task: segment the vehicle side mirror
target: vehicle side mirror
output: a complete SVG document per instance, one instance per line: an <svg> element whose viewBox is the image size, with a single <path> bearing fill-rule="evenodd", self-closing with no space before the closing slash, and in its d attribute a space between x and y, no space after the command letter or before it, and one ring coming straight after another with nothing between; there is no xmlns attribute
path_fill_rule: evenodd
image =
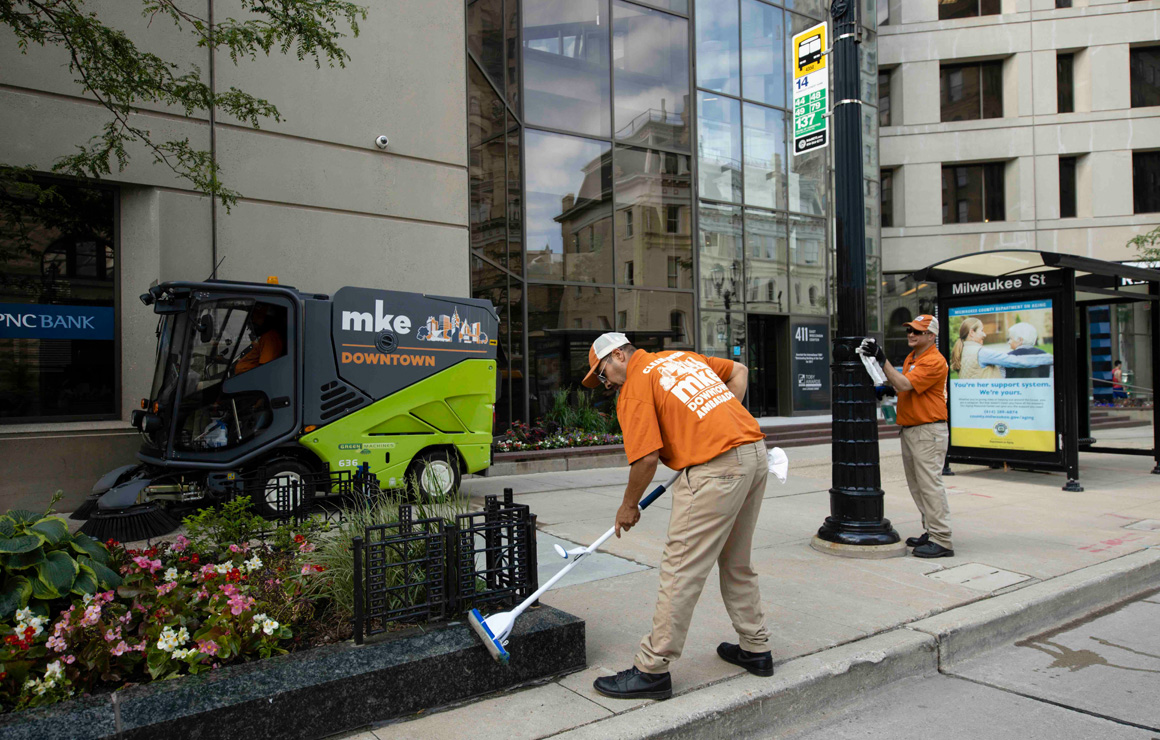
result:
<svg viewBox="0 0 1160 740"><path fill-rule="evenodd" d="M212 339L214 335L214 329L212 315L207 313L200 317L196 326L199 336L200 341L204 344L209 343Z"/></svg>

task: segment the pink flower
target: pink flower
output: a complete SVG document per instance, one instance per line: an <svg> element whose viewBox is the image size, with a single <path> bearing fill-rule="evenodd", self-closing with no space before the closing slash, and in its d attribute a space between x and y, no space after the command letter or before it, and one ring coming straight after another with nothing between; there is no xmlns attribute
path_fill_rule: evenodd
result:
<svg viewBox="0 0 1160 740"><path fill-rule="evenodd" d="M101 613L101 609L100 605L94 602L89 605L85 610L84 615L80 623L81 627L86 627L94 625L100 620Z"/></svg>
<svg viewBox="0 0 1160 740"><path fill-rule="evenodd" d="M132 612L126 612L126 614L117 619L122 624L128 624L132 619Z"/></svg>
<svg viewBox="0 0 1160 740"><path fill-rule="evenodd" d="M309 542L305 542L300 544L298 549L302 553L307 553L314 552L316 548L314 544Z"/></svg>
<svg viewBox="0 0 1160 740"><path fill-rule="evenodd" d="M150 573L154 573L162 567L162 562L158 559L151 560L147 557L143 556L138 556L133 559L133 562L141 569Z"/></svg>
<svg viewBox="0 0 1160 740"><path fill-rule="evenodd" d="M179 534L174 542L170 546L170 550L175 553L184 551L189 545L191 541L183 535Z"/></svg>
<svg viewBox="0 0 1160 740"><path fill-rule="evenodd" d="M138 611L142 613L147 613L149 609L142 604L138 602L133 605L133 609Z"/></svg>
<svg viewBox="0 0 1160 740"><path fill-rule="evenodd" d="M111 590L98 594L96 598L105 603L109 603L113 601L115 597L114 591Z"/></svg>
<svg viewBox="0 0 1160 740"><path fill-rule="evenodd" d="M104 635L104 639L108 642L112 642L121 639L121 630L119 626L115 630L113 629L107 630Z"/></svg>
<svg viewBox="0 0 1160 740"><path fill-rule="evenodd" d="M217 654L220 648L213 640L197 640L197 649L204 654L212 656Z"/></svg>
<svg viewBox="0 0 1160 740"><path fill-rule="evenodd" d="M235 544L230 544L228 548L231 553L239 553L244 552L242 548Z"/></svg>
<svg viewBox="0 0 1160 740"><path fill-rule="evenodd" d="M196 600L200 600L208 598L208 593L204 588L196 593Z"/></svg>
<svg viewBox="0 0 1160 740"><path fill-rule="evenodd" d="M177 587L178 584L175 582L168 582L158 586L157 591L159 595L165 595Z"/></svg>
<svg viewBox="0 0 1160 740"><path fill-rule="evenodd" d="M71 655L66 655L61 657L61 660L66 664L71 664L75 662L75 656Z"/></svg>
<svg viewBox="0 0 1160 740"><path fill-rule="evenodd" d="M46 643L46 647L56 652L63 652L68 649L67 643L61 638L55 635L50 637Z"/></svg>
<svg viewBox="0 0 1160 740"><path fill-rule="evenodd" d="M111 655L116 656L120 656L126 652L133 650L123 639L119 643L110 650Z"/></svg>
<svg viewBox="0 0 1160 740"><path fill-rule="evenodd" d="M228 598L233 598L238 595L239 591L236 585L230 583L226 583L221 586L221 593L225 595Z"/></svg>
<svg viewBox="0 0 1160 740"><path fill-rule="evenodd" d="M239 594L229 598L229 604L231 608L231 613L236 616L249 609L255 602L254 598L243 596Z"/></svg>

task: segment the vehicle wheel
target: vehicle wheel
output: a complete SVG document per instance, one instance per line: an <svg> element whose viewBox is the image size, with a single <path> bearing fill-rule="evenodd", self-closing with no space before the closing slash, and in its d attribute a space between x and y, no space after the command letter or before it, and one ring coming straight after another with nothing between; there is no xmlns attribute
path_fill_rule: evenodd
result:
<svg viewBox="0 0 1160 740"><path fill-rule="evenodd" d="M457 455L446 450L434 450L416 457L409 466L406 477L407 489L413 500L423 501L442 500L458 491L461 481L461 474Z"/></svg>
<svg viewBox="0 0 1160 740"><path fill-rule="evenodd" d="M283 457L273 459L260 468L265 477L264 486L257 487L252 491L251 496L255 512L268 519L276 519L288 517L294 513L295 508L314 495L313 472L308 465L296 459Z"/></svg>

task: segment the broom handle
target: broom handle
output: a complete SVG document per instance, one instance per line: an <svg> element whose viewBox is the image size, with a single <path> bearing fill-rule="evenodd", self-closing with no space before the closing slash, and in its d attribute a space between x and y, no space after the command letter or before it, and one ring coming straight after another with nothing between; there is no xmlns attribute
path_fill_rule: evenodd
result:
<svg viewBox="0 0 1160 740"><path fill-rule="evenodd" d="M521 614L545 592L586 557L594 552L615 533L615 526L607 531L572 561L559 571L550 579L514 609L510 614L513 620ZM674 484L681 474L679 470L667 483L657 486L638 506L642 511Z"/></svg>

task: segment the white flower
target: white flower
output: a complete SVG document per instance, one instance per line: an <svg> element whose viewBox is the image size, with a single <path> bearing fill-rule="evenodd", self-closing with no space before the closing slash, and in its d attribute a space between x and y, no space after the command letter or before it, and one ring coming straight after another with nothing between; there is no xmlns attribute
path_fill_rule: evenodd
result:
<svg viewBox="0 0 1160 740"><path fill-rule="evenodd" d="M24 623L29 622L34 618L31 610L28 606L20 609L16 613L16 617L18 621Z"/></svg>
<svg viewBox="0 0 1160 740"><path fill-rule="evenodd" d="M223 563L214 566L215 571L219 574L223 575L228 573L232 568L232 563Z"/></svg>
<svg viewBox="0 0 1160 740"><path fill-rule="evenodd" d="M191 648L187 649L181 649L173 651L172 659L176 660L185 660L198 652L195 648Z"/></svg>
<svg viewBox="0 0 1160 740"><path fill-rule="evenodd" d="M175 581L178 577L178 573L176 567L171 567L166 570L164 576L164 580L168 582Z"/></svg>
<svg viewBox="0 0 1160 740"><path fill-rule="evenodd" d="M263 564L259 556L256 553L251 559L244 562L242 567L248 572L250 572L261 568Z"/></svg>
<svg viewBox="0 0 1160 740"><path fill-rule="evenodd" d="M46 681L54 682L63 677L63 668L61 662L58 660L48 664L46 671Z"/></svg>
<svg viewBox="0 0 1160 740"><path fill-rule="evenodd" d="M278 629L279 623L273 620L268 619L263 622L262 628L263 632L267 635L272 635L274 631Z"/></svg>
<svg viewBox="0 0 1160 740"><path fill-rule="evenodd" d="M95 595L87 593L83 595L83 603L87 606L93 599Z"/></svg>
<svg viewBox="0 0 1160 740"><path fill-rule="evenodd" d="M161 634L157 643L157 648L166 652L172 652L189 640L189 635L186 628L182 627L175 633L171 627L166 627Z"/></svg>

